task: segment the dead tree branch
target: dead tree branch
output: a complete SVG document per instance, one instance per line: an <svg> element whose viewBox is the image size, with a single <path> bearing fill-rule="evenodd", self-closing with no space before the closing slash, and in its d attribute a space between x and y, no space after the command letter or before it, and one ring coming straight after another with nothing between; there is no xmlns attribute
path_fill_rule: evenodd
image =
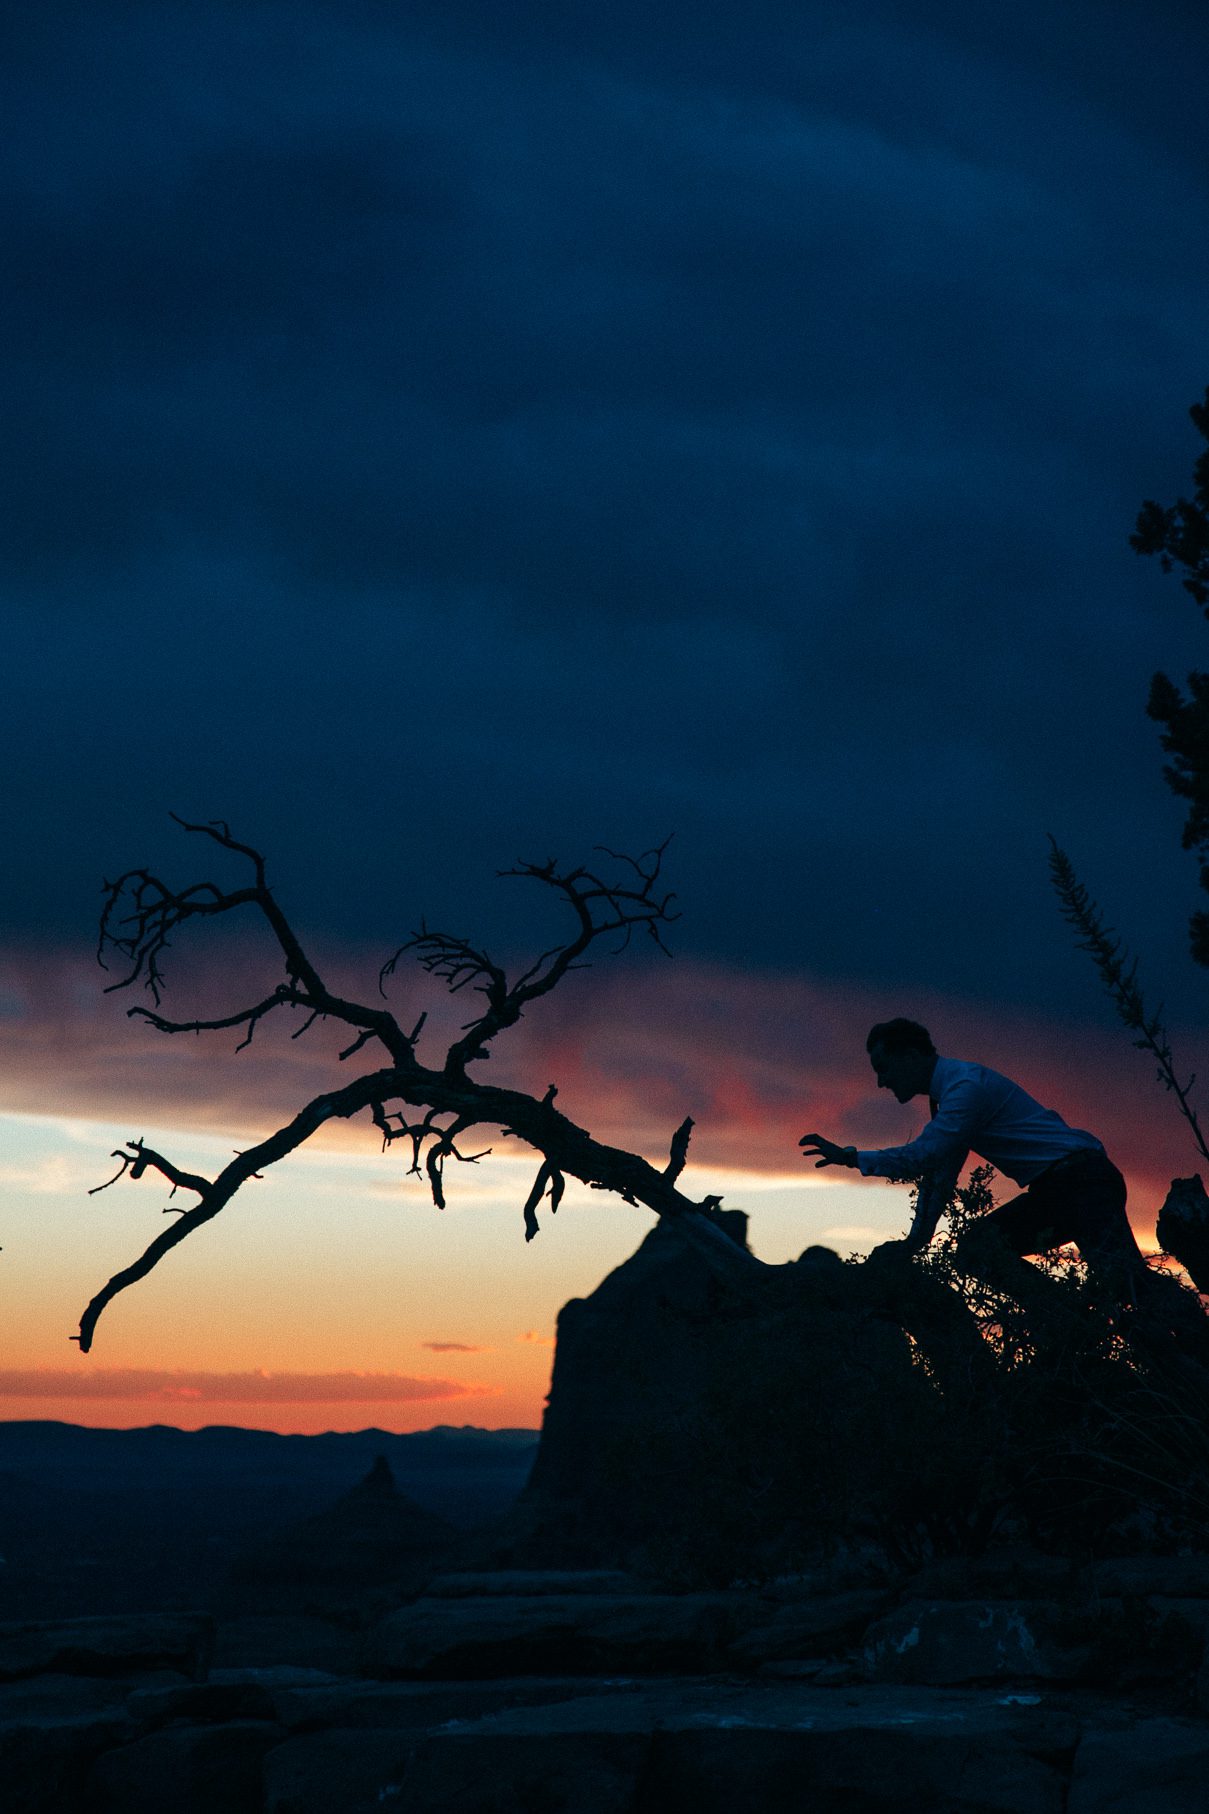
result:
<svg viewBox="0 0 1209 1814"><path fill-rule="evenodd" d="M110 992L142 981L156 1004L128 1011L164 1034L246 1029L238 1050L249 1044L259 1022L282 1006L307 1011L296 1038L319 1017L341 1022L355 1035L338 1056L348 1061L373 1039L385 1048L391 1063L313 1100L282 1128L234 1158L212 1180L184 1170L137 1140L118 1153L119 1171L91 1194L152 1170L198 1198L134 1263L114 1275L85 1309L78 1338L83 1351L90 1349L98 1317L117 1294L146 1276L171 1249L221 1212L241 1186L303 1143L326 1122L368 1110L386 1148L401 1139L411 1144L410 1175L426 1176L436 1205L443 1208L445 1162L475 1163L491 1149L468 1155L458 1143L475 1126L495 1127L523 1141L542 1157L539 1172L523 1208L526 1240L538 1233L537 1209L548 1191L552 1213L558 1209L569 1176L663 1215L683 1216L686 1232L737 1266L758 1265L709 1218L720 1198L695 1202L678 1191L693 1121L687 1117L673 1137L668 1165L661 1172L639 1155L599 1142L555 1107L556 1087L551 1083L541 1097L475 1082L466 1066L486 1056L490 1042L582 962L597 940L616 934L621 950L637 928L664 950L661 930L678 916L660 878L667 842L634 859L603 851L621 873L525 862L502 874L536 881L553 891L573 914L573 936L544 952L511 983L503 967L471 941L422 926L381 968L379 990L406 951L454 993L468 988L484 997L484 1009L451 1044L439 1069L422 1064L415 1050L426 1016L406 1035L389 1010L346 1000L329 990L269 888L263 856L233 836L224 821L203 825L177 820L187 832L203 836L251 866L252 880L242 888L227 890L208 879L175 890L148 868L131 869L106 886L97 956L118 956L124 969ZM284 961L285 980L250 1006L208 1019L177 1021L160 1012L164 953L180 928L248 906L268 924Z"/></svg>
<svg viewBox="0 0 1209 1814"><path fill-rule="evenodd" d="M167 1252L222 1211L242 1184L304 1143L324 1123L333 1118L346 1118L369 1106L382 1086L382 1073L356 1080L344 1090L319 1096L306 1105L292 1121L251 1148L237 1154L212 1181L184 1171L136 1142L130 1147L130 1175L137 1180L150 1165L175 1184L197 1192L200 1202L154 1240L134 1263L113 1276L84 1310L77 1339L83 1353L90 1349L97 1320L108 1303L123 1290L147 1275Z"/></svg>
<svg viewBox="0 0 1209 1814"><path fill-rule="evenodd" d="M687 1161L687 1155L690 1137L694 1123L692 1117L687 1117L672 1137L669 1160L664 1172L665 1178L672 1184L679 1177Z"/></svg>

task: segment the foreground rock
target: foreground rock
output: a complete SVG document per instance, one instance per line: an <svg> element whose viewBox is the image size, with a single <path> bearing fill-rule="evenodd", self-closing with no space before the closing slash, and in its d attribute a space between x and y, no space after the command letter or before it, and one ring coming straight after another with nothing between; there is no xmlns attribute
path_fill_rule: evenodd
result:
<svg viewBox="0 0 1209 1814"><path fill-rule="evenodd" d="M866 1689L854 1693L684 1684L620 1694L589 1695L551 1707L524 1709L445 1727L408 1748L384 1742L372 1765L351 1743L344 1750L357 1790L342 1805L354 1814L385 1802L409 1808L495 1814L527 1807L590 1814L692 1807L708 1814L758 1807L765 1814L798 1814L810 1806L962 1814L1061 1814L1068 1770L1081 1736L1078 1722L1066 1712L926 1691ZM289 1786L273 1753L267 1761L267 1806L276 1814L319 1814L320 1806L293 1774ZM329 1738L329 1762L339 1743Z"/></svg>
<svg viewBox="0 0 1209 1814"><path fill-rule="evenodd" d="M951 1598L926 1600L887 1583L819 1592L820 1579L754 1592L664 1594L573 1592L590 1582L558 1575L523 1595L460 1590L517 1584L484 1577L400 1609L362 1637L381 1673L370 1680L292 1664L244 1668L164 1668L162 1656L195 1657L188 1645L144 1645L153 1666L114 1671L135 1646L113 1638L85 1653L92 1674L32 1673L0 1685L0 1776L5 1814L380 1814L383 1806L446 1814L661 1814L684 1805L704 1814L830 1808L890 1814L1203 1814L1209 1770L1209 1723L1197 1713L1209 1621L1209 1597L1098 1594L1094 1574L1056 1579L1050 1600L958 1599L959 1575L946 1571ZM1020 1553L970 1566L968 1583L1046 1578L1045 1564ZM63 1627L23 1628L24 1658L63 1656ZM1140 1569L1132 1585L1196 1585L1197 1571ZM1142 1699L1104 1691L1130 1670Z"/></svg>

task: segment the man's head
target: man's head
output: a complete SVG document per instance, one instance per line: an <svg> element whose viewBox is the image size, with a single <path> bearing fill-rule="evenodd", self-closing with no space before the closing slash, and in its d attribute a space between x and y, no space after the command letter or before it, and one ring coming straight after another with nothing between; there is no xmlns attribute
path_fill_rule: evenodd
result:
<svg viewBox="0 0 1209 1814"><path fill-rule="evenodd" d="M921 1025L905 1018L898 1018L873 1026L867 1038L866 1045L880 1088L890 1088L898 1101L904 1103L916 1096L928 1092L938 1054L928 1031Z"/></svg>

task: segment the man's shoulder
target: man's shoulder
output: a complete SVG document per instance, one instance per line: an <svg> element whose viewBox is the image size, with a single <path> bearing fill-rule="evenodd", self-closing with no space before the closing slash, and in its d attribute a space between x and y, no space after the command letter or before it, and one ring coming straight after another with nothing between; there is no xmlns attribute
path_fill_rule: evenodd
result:
<svg viewBox="0 0 1209 1814"><path fill-rule="evenodd" d="M933 1073L932 1084L933 1094L938 1095L956 1083L967 1081L977 1082L990 1075L986 1067L978 1063L951 1058L941 1055L937 1060Z"/></svg>
<svg viewBox="0 0 1209 1814"><path fill-rule="evenodd" d="M1015 1093L1024 1094L1021 1086L1005 1074L979 1062L954 1059L940 1056L933 1073L932 1094L937 1098L957 1085L976 1090L994 1101Z"/></svg>

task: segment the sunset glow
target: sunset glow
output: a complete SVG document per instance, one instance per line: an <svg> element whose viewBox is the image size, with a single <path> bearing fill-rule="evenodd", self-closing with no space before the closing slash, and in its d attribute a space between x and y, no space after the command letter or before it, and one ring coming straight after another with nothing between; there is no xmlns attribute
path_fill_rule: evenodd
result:
<svg viewBox="0 0 1209 1814"><path fill-rule="evenodd" d="M109 1155L136 1134L183 1164L213 1175L233 1148L287 1115L332 1076L330 1053L271 1036L237 1056L230 1038L171 1040L123 1017L112 998L76 994L68 1025L75 1068L52 1068L56 1031L33 1016L8 1020L10 1102L40 1091L94 1104L94 1116L4 1114L0 1201L9 1310L0 1344L0 1415L111 1424L232 1422L283 1430L428 1427L435 1422L534 1427L540 1422L559 1307L588 1292L639 1243L654 1217L605 1194L572 1185L557 1218L543 1210L541 1238L525 1245L519 1211L537 1163L489 1132L490 1157L450 1169L445 1212L367 1125L341 1123L240 1193L230 1206L104 1313L93 1353L83 1357L68 1339L89 1296L148 1243L171 1198L156 1177L87 1194L116 1169ZM658 1164L671 1129L687 1111L696 1119L684 1189L748 1211L752 1249L772 1263L792 1258L815 1241L855 1253L902 1232L908 1208L902 1188L804 1165L796 1138L816 1122L857 1143L907 1139L925 1117L877 1092L863 1052L864 1029L887 1003L869 990L678 963L647 977L634 1001L621 966L525 1024L501 1069L521 1085L558 1077L561 1102L600 1138L645 1149ZM1139 1063L1132 1070L1112 1030L1044 1024L915 993L911 1005L954 1053L990 1053L1077 1124L1100 1130L1128 1172L1134 1221L1146 1245L1166 1181L1181 1164L1181 1127Z"/></svg>

